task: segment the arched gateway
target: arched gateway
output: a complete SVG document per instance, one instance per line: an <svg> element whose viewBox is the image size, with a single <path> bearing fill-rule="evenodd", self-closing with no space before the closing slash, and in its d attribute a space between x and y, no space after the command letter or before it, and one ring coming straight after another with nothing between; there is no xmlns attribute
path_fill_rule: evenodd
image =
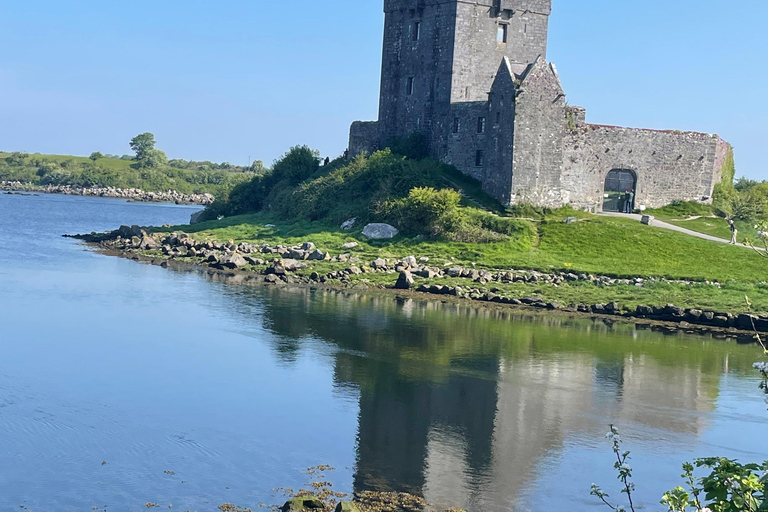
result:
<svg viewBox="0 0 768 512"><path fill-rule="evenodd" d="M626 207L626 195L627 191L636 191L637 181L636 175L633 170L621 169L615 169L610 171L606 177L604 192L604 198L603 211L608 212L624 212ZM633 208L634 204L629 206Z"/></svg>

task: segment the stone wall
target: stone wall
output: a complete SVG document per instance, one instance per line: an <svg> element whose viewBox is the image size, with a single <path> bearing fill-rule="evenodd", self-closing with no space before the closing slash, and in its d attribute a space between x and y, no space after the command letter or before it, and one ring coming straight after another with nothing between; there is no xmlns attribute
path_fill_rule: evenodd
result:
<svg viewBox="0 0 768 512"><path fill-rule="evenodd" d="M379 149L379 122L367 122L357 121L352 124L350 130L349 144L348 149L351 157L353 157L365 152L369 154Z"/></svg>
<svg viewBox="0 0 768 512"><path fill-rule="evenodd" d="M633 171L637 178L635 205L652 208L664 206L676 200L711 202L714 186L721 181L723 161L729 147L718 135L689 132L637 129L587 124L582 124L573 128L566 125L566 135L562 188L568 191L568 202L577 207L600 211L602 207L605 180L608 173L614 169L624 169Z"/></svg>
<svg viewBox="0 0 768 512"><path fill-rule="evenodd" d="M512 169L513 173L510 203L530 203L545 206L561 206L564 202L561 184L563 166L563 121L565 114L566 99L554 66L540 58L523 77L517 91L514 131L513 158ZM501 168L497 172L506 173L507 169Z"/></svg>

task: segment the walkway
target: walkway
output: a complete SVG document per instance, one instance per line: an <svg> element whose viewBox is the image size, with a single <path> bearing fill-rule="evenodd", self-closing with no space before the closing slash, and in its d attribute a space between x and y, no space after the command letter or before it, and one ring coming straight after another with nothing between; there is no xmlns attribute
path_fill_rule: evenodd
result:
<svg viewBox="0 0 768 512"><path fill-rule="evenodd" d="M730 244L730 240L720 238L688 229L655 219L653 220L652 226L679 232L702 239L725 244ZM610 212L601 212L599 215L614 217L630 218L639 221L642 219L642 215L636 214L629 214ZM738 246L750 248L750 247L744 244L737 244Z"/></svg>

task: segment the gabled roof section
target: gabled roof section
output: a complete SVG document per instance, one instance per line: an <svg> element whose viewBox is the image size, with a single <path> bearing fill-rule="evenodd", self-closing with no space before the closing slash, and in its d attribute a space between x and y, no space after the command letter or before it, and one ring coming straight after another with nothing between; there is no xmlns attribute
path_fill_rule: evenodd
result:
<svg viewBox="0 0 768 512"><path fill-rule="evenodd" d="M508 57L506 55L502 60L502 61L492 84L491 91L503 88L514 87L516 76L512 68L513 67Z"/></svg>
<svg viewBox="0 0 768 512"><path fill-rule="evenodd" d="M551 82L559 91L559 93L564 95L564 91L556 67L552 63L547 63L545 59L540 56L531 64L527 68L518 78L520 87L524 87L527 85L538 85L544 82Z"/></svg>

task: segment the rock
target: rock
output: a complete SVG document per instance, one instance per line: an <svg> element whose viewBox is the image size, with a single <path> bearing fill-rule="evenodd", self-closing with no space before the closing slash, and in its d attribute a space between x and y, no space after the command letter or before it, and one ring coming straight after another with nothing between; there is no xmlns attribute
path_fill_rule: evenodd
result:
<svg viewBox="0 0 768 512"><path fill-rule="evenodd" d="M266 270L266 274L270 275L272 274L280 276L286 274L286 268L284 264L284 260L280 260L278 259L273 262Z"/></svg>
<svg viewBox="0 0 768 512"><path fill-rule="evenodd" d="M275 228L276 226L277 225L271 224L265 224L264 228Z"/></svg>
<svg viewBox="0 0 768 512"><path fill-rule="evenodd" d="M284 504L281 508L281 512L324 512L325 507L322 501L318 498L314 496L300 496L291 499Z"/></svg>
<svg viewBox="0 0 768 512"><path fill-rule="evenodd" d="M141 240L139 247L140 249L149 250L153 250L159 247L158 243L151 237L147 236L143 236Z"/></svg>
<svg viewBox="0 0 768 512"><path fill-rule="evenodd" d="M302 249L292 248L287 251L286 255L292 259L301 260L308 259L309 253Z"/></svg>
<svg viewBox="0 0 768 512"><path fill-rule="evenodd" d="M382 270L387 268L387 264L385 260L381 258L378 258L372 262L372 267L377 270Z"/></svg>
<svg viewBox="0 0 768 512"><path fill-rule="evenodd" d="M558 302L551 302L546 305L547 309L552 310L558 310L563 309L564 305L562 303Z"/></svg>
<svg viewBox="0 0 768 512"><path fill-rule="evenodd" d="M245 259L249 264L258 266L266 264L264 260L259 258L255 258L248 256L249 257L245 257Z"/></svg>
<svg viewBox="0 0 768 512"><path fill-rule="evenodd" d="M319 250L320 249L316 249L309 255L308 259L310 260L317 261L323 261L330 260L331 258L330 254Z"/></svg>
<svg viewBox="0 0 768 512"><path fill-rule="evenodd" d="M619 312L620 308L619 304L618 303L614 301L606 305L605 308L606 312L610 314L615 314Z"/></svg>
<svg viewBox="0 0 768 512"><path fill-rule="evenodd" d="M287 258L282 260L281 262L285 270L289 271L293 271L305 268L307 267L307 265L294 259Z"/></svg>
<svg viewBox="0 0 768 512"><path fill-rule="evenodd" d="M354 226L356 222L357 218L352 218L342 223L340 227L343 231L347 231L351 230Z"/></svg>
<svg viewBox="0 0 768 512"><path fill-rule="evenodd" d="M404 263L410 268L412 269L416 269L418 267L418 263L415 257L416 256L410 255L412 256L409 256L404 259Z"/></svg>
<svg viewBox="0 0 768 512"><path fill-rule="evenodd" d="M645 225L652 226L655 219L655 216L645 215L641 218L641 223Z"/></svg>
<svg viewBox="0 0 768 512"><path fill-rule="evenodd" d="M566 224L570 224L575 223L579 220L578 219L577 217L568 217L562 221Z"/></svg>
<svg viewBox="0 0 768 512"><path fill-rule="evenodd" d="M638 305L635 312L635 315L639 317L646 317L651 316L655 313L652 307L643 305Z"/></svg>
<svg viewBox="0 0 768 512"><path fill-rule="evenodd" d="M130 229L132 236L135 236L141 238L147 235L146 231L141 228L140 226L136 225L132 225Z"/></svg>
<svg viewBox="0 0 768 512"><path fill-rule="evenodd" d="M225 256L219 260L219 265L225 268L232 269L239 268L245 266L247 262L244 257L237 253Z"/></svg>
<svg viewBox="0 0 768 512"><path fill-rule="evenodd" d="M311 242L304 242L301 246L301 250L312 253L316 248L315 244Z"/></svg>
<svg viewBox="0 0 768 512"><path fill-rule="evenodd" d="M347 273L354 275L359 275L363 273L363 272L359 267L355 266L350 266L347 270L346 268Z"/></svg>
<svg viewBox="0 0 768 512"><path fill-rule="evenodd" d="M190 218L190 224L196 224L200 222L200 219L204 211L203 209L192 214Z"/></svg>
<svg viewBox="0 0 768 512"><path fill-rule="evenodd" d="M276 283L278 280L279 279L277 275L275 274L269 274L265 276L265 282L270 283Z"/></svg>
<svg viewBox="0 0 768 512"><path fill-rule="evenodd" d="M365 236L370 239L390 239L396 236L399 232L396 228L388 224L380 223L372 223L365 226L362 233Z"/></svg>
<svg viewBox="0 0 768 512"><path fill-rule="evenodd" d="M360 245L356 242L349 242L342 245L341 248L345 250L353 249L359 246Z"/></svg>
<svg viewBox="0 0 768 512"><path fill-rule="evenodd" d="M541 297L537 296L529 296L531 297L527 297L520 299L523 304L530 305L541 303L543 303L543 299Z"/></svg>
<svg viewBox="0 0 768 512"><path fill-rule="evenodd" d="M421 269L415 272L415 273L421 277L429 279L436 277L436 273L431 269L425 267Z"/></svg>
<svg viewBox="0 0 768 512"><path fill-rule="evenodd" d="M117 236L119 236L124 239L130 239L133 235L133 234L130 227L125 225L121 225L119 229L114 232Z"/></svg>
<svg viewBox="0 0 768 512"><path fill-rule="evenodd" d="M343 501L338 503L336 507L334 512L361 512L357 504L353 502L349 501Z"/></svg>
<svg viewBox="0 0 768 512"><path fill-rule="evenodd" d="M419 262L424 263L430 262L428 257L421 257L420 259L419 257Z"/></svg>
<svg viewBox="0 0 768 512"><path fill-rule="evenodd" d="M461 277L463 268L458 267L454 267L447 270L446 269L446 274L450 277L456 278L457 277Z"/></svg>
<svg viewBox="0 0 768 512"><path fill-rule="evenodd" d="M411 274L408 270L403 270L400 274L395 286L396 289L400 289L405 290L410 289L413 284L414 284L414 280Z"/></svg>

